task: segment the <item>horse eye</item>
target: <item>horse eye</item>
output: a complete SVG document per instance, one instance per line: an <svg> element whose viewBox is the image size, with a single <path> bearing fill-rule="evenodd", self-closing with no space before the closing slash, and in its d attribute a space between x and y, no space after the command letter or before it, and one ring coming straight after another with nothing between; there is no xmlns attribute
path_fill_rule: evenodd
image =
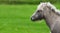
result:
<svg viewBox="0 0 60 33"><path fill-rule="evenodd" d="M38 10L38 12L42 12L42 10Z"/></svg>
<svg viewBox="0 0 60 33"><path fill-rule="evenodd" d="M39 9L38 12L40 12Z"/></svg>

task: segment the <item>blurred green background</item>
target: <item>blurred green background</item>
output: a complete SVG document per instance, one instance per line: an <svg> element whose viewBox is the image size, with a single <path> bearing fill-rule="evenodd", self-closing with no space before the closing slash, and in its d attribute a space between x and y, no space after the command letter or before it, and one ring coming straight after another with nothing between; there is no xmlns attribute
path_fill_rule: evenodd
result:
<svg viewBox="0 0 60 33"><path fill-rule="evenodd" d="M56 3L60 3L60 0L0 0L0 4L39 4L41 2L47 2Z"/></svg>
<svg viewBox="0 0 60 33"><path fill-rule="evenodd" d="M34 13L37 7L40 2L51 2L55 7L56 5L57 9L60 9L60 3L59 5L60 1L60 0L0 0L0 33L50 33L50 31L46 24L44 20L33 22L30 20L30 18L33 13L33 11Z"/></svg>

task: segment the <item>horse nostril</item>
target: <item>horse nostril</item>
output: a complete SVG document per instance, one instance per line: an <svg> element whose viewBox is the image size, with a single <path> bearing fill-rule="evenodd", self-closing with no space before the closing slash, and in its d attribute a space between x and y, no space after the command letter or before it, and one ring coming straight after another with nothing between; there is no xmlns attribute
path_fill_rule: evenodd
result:
<svg viewBox="0 0 60 33"><path fill-rule="evenodd" d="M34 21L34 18L31 18L32 21Z"/></svg>

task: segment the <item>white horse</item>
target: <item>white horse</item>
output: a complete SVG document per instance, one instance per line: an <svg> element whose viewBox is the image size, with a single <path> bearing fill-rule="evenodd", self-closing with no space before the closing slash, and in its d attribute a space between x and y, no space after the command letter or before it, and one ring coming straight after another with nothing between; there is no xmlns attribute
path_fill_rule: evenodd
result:
<svg viewBox="0 0 60 33"><path fill-rule="evenodd" d="M51 32L52 33L60 33L60 11L58 9L57 10L55 6L48 2L43 2L45 3L40 3L37 8L36 12L32 15L31 20L34 21L45 19L47 26L50 28Z"/></svg>

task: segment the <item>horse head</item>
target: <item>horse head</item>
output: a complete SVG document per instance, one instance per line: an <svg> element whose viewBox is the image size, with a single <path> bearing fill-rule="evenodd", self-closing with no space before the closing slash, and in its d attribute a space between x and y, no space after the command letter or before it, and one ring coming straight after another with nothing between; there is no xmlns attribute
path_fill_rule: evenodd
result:
<svg viewBox="0 0 60 33"><path fill-rule="evenodd" d="M44 2L46 3L40 3L37 8L36 12L34 12L31 18L32 21L41 20L44 18L45 18L46 15L50 13L48 12L54 11L55 7L51 7L54 6L48 2Z"/></svg>

